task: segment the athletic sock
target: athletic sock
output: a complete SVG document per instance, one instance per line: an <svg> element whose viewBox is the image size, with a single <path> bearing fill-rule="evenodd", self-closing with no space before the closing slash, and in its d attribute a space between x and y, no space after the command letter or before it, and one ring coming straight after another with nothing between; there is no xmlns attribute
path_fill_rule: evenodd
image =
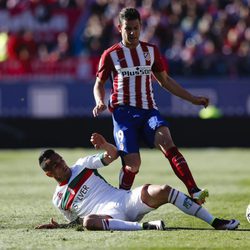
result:
<svg viewBox="0 0 250 250"><path fill-rule="evenodd" d="M141 223L135 222L126 221L115 219L103 219L102 222L104 231L105 230L109 230L126 231L131 231L142 230L143 228Z"/></svg>
<svg viewBox="0 0 250 250"><path fill-rule="evenodd" d="M135 175L139 172L134 172L136 173L129 171L126 167L125 165L124 167L122 167L120 171L119 182L119 188L121 189L130 190L133 184L135 177Z"/></svg>
<svg viewBox="0 0 250 250"><path fill-rule="evenodd" d="M215 218L204 208L195 202L189 197L187 196L183 193L177 190L172 188L169 194L168 201L177 207L182 211L187 214L192 215L206 222L211 225L212 225L213 222Z"/></svg>
<svg viewBox="0 0 250 250"><path fill-rule="evenodd" d="M165 155L166 159L167 157L173 170L178 178L185 184L190 195L195 192L199 191L199 190L194 180L187 163L184 157L183 156L176 147L171 147L173 148L168 149Z"/></svg>

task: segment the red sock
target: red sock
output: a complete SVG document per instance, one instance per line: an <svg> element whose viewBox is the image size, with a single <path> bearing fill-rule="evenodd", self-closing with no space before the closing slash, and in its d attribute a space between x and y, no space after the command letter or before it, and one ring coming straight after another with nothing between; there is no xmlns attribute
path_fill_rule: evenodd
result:
<svg viewBox="0 0 250 250"><path fill-rule="evenodd" d="M129 171L126 167L127 166L125 166L121 168L119 179L120 183L119 184L119 188L121 189L130 190L133 184L135 176L138 172L132 173L134 172Z"/></svg>
<svg viewBox="0 0 250 250"><path fill-rule="evenodd" d="M192 192L193 194L194 190L199 190L194 180L187 163L185 159L182 154L178 151L177 147L172 147L166 152L165 157L168 158L169 161L172 168L176 175L186 186L190 195Z"/></svg>

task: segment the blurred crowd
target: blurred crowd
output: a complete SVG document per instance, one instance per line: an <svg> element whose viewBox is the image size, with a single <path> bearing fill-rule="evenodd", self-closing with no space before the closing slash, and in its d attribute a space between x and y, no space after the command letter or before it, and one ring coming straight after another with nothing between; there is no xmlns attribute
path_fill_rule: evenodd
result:
<svg viewBox="0 0 250 250"><path fill-rule="evenodd" d="M34 33L34 29L23 27L18 30L8 30L2 22L0 13L0 61L20 60L28 70L34 59L42 62L61 61L70 58L88 57L95 68L103 51L114 43L120 41L120 36L117 30L117 16L121 8L127 6L136 7L140 11L143 25L141 36L141 40L157 44L162 54L167 59L170 75L197 76L224 76L237 77L250 75L250 0L139 0L31 0L0 0L0 10L7 11L13 16L23 12L30 12L38 22L44 25L53 17L54 11L59 9L74 10L79 17L72 32L59 31L53 39L43 39Z"/></svg>
<svg viewBox="0 0 250 250"><path fill-rule="evenodd" d="M0 0L0 9L6 9L12 13L16 13L21 12L27 10L33 10L38 13L37 14L41 16L43 15L45 17L44 13L46 12L47 18L49 13L50 9L55 8L82 8L84 5L86 1L84 0Z"/></svg>

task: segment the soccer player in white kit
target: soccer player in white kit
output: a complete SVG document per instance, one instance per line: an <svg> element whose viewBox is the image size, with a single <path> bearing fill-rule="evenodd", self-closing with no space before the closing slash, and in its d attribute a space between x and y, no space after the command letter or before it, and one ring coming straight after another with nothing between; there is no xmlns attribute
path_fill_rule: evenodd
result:
<svg viewBox="0 0 250 250"><path fill-rule="evenodd" d="M144 215L166 203L171 203L185 213L199 218L211 225L216 229L234 229L238 227L240 221L234 220L224 220L216 218L205 209L183 193L167 185L158 185L146 184L132 190L128 190L118 189L106 182L102 176L98 173L97 169L106 166L118 158L118 152L115 146L107 142L104 137L95 132L91 137L91 141L95 148L106 150L102 153L78 159L74 165L70 168L61 156L52 149L48 149L42 152L39 158L39 164L48 177L53 177L58 183L53 198L53 203L70 223L66 224L59 224L52 219L50 224L43 224L36 227L38 229L65 228L79 224L89 230L165 230L164 222L160 220L142 223L140 222Z"/></svg>

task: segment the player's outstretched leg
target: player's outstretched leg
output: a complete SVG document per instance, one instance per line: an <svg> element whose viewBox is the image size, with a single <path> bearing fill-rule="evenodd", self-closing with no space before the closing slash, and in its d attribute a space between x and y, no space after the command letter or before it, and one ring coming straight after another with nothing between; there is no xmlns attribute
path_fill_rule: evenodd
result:
<svg viewBox="0 0 250 250"><path fill-rule="evenodd" d="M177 190L172 188L169 193L168 199L169 203L171 203L177 207L182 211L187 214L192 215L206 222L216 229L219 230L233 230L237 228L240 224L241 223L237 220L233 219L229 220L220 219L215 217L211 214L204 208L192 200L192 199L181 192Z"/></svg>
<svg viewBox="0 0 250 250"><path fill-rule="evenodd" d="M82 223L84 228L88 230L106 230L123 231L127 231L148 230L165 230L165 226L163 221L159 220L146 222L142 223L135 221L126 221L118 219L111 218L111 217L106 215L102 215L90 214L92 215L85 216Z"/></svg>

